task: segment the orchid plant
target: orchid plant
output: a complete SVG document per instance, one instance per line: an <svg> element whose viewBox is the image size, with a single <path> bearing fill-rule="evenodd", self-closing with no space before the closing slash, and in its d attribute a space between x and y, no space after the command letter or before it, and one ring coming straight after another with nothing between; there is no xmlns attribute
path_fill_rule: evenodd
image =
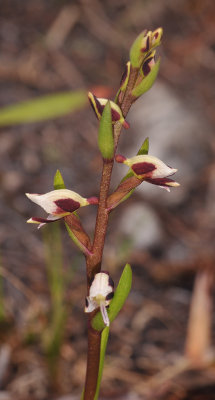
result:
<svg viewBox="0 0 215 400"><path fill-rule="evenodd" d="M130 49L130 59L127 63L119 88L114 101L97 97L92 93L88 94L90 103L99 121L98 138L98 145L103 161L99 197L85 198L71 190L66 189L61 174L57 171L54 181L54 190L45 194L26 194L28 198L40 206L48 213L48 217L32 217L27 222L39 224L39 227L63 218L70 236L85 256L86 262L87 292L85 312L89 314L88 321L88 350L85 386L82 396L83 400L94 400L98 399L106 347L110 326L123 306L131 287L132 274L130 266L126 264L115 292L113 282L108 272L102 270L102 258L109 217L110 213L122 202L126 200L141 183L145 181L169 190L180 185L170 178L177 170L168 166L156 157L148 154L149 143L147 138L136 155L130 158L116 154L120 136L124 128L129 130L129 124L125 119L132 104L142 95L151 88L156 78L161 60L156 59L156 47L160 45L162 34L162 27L152 31L143 31L136 39ZM92 241L82 225L77 212L79 208L88 205L94 205L98 206L94 236ZM114 161L125 164L129 167L128 172L116 188L110 195L109 190Z"/></svg>

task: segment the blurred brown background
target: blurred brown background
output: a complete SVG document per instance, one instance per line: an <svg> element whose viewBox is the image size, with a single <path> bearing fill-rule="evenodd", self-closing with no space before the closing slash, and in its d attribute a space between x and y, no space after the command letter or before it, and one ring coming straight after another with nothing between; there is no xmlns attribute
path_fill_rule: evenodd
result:
<svg viewBox="0 0 215 400"><path fill-rule="evenodd" d="M101 394L101 399L215 400L215 381L213 347L214 314L212 309L214 264L215 202L214 126L215 20L215 2L207 0L112 0L48 1L0 0L0 107L42 95L76 89L91 90L100 97L114 97L128 56L130 44L143 29L153 30L160 26L165 30L162 45L159 50L162 60L158 79L152 89L135 103L127 118L132 128L121 136L119 152L129 157L135 155L146 136L150 138L150 153L179 170L175 178L182 185L170 193L143 183L132 197L112 214L105 250L103 268L108 269L116 283L126 261L131 263L134 275L132 291L123 310L112 326ZM86 319L84 314L85 278L84 259L62 228L63 256L64 302L67 315L61 334L59 353L51 361L57 367L53 372L47 352L46 338L52 329L49 272L51 255L47 256L50 226L38 231L24 222L33 215L42 216L42 212L24 196L25 192L46 192L52 190L53 176L59 167L67 187L85 196L98 195L101 161L97 146L97 121L88 104L85 109L54 120L4 128L0 132L0 221L1 297L0 400L44 400L49 399L68 400L79 399L84 380L86 356ZM88 207L80 212L88 232L93 232L96 207ZM126 171L121 164L114 169L113 188ZM189 319L189 311L192 298L193 312ZM182 358L186 347L187 359Z"/></svg>

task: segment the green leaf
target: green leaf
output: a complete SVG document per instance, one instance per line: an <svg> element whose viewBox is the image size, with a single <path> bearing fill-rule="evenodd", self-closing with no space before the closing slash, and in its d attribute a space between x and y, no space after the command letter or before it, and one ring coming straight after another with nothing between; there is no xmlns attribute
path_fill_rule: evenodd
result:
<svg viewBox="0 0 215 400"><path fill-rule="evenodd" d="M140 84L133 89L132 94L133 96L138 97L140 96L149 90L152 86L157 76L159 70L160 64L160 60L158 60L148 75L144 78L143 79Z"/></svg>
<svg viewBox="0 0 215 400"><path fill-rule="evenodd" d="M123 271L117 287L113 298L111 302L108 311L107 309L110 322L114 322L113 321L116 317L122 308L126 300L131 288L132 280L132 272L131 268L129 264L126 264ZM98 312L92 321L92 326L95 330L99 330L99 331L103 330L105 326L100 312Z"/></svg>
<svg viewBox="0 0 215 400"><path fill-rule="evenodd" d="M134 68L139 68L142 60L142 56L141 52L142 42L145 35L146 31L143 31L143 32L139 34L133 43L130 49L130 59L131 63Z"/></svg>
<svg viewBox="0 0 215 400"><path fill-rule="evenodd" d="M19 124L41 121L48 119L55 118L78 110L84 107L87 103L87 97L85 91L81 90L71 92L63 92L51 95L42 96L36 99L31 100L19 103L5 107L0 110L0 126L14 125Z"/></svg>
<svg viewBox="0 0 215 400"><path fill-rule="evenodd" d="M98 140L98 145L102 155L103 159L112 159L114 154L114 140L113 136L112 119L111 109L110 102L108 101L104 108L101 118L99 127Z"/></svg>
<svg viewBox="0 0 215 400"><path fill-rule="evenodd" d="M63 178L59 170L57 170L55 175L54 178L54 189L56 190L60 189L64 189L66 188L64 182Z"/></svg>
<svg viewBox="0 0 215 400"><path fill-rule="evenodd" d="M99 368L97 384L96 391L94 398L94 400L98 400L98 399L100 388L102 377L104 365L105 356L106 350L109 334L109 327L106 327L103 331L101 337L100 357Z"/></svg>

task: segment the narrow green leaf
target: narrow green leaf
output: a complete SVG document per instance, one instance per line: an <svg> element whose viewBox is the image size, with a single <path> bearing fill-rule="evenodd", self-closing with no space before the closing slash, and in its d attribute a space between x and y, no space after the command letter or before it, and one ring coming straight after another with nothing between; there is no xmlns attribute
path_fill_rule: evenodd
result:
<svg viewBox="0 0 215 400"><path fill-rule="evenodd" d="M101 152L103 158L106 159L112 159L114 154L114 142L113 135L112 118L110 102L108 101L104 108L101 118L99 127L98 140L98 145Z"/></svg>
<svg viewBox="0 0 215 400"><path fill-rule="evenodd" d="M108 314L110 322L112 322L116 317L122 308L126 300L131 288L132 280L132 272L131 268L129 264L126 264L123 271L117 287L113 298L111 302L108 310ZM96 330L103 330L105 326L100 312L98 312L92 321L92 327Z"/></svg>
<svg viewBox="0 0 215 400"><path fill-rule="evenodd" d="M102 377L104 365L105 356L106 350L109 334L109 327L106 327L103 331L101 337L100 357L99 368L97 384L96 391L94 398L94 400L98 400L98 399L100 388Z"/></svg>
<svg viewBox="0 0 215 400"><path fill-rule="evenodd" d="M155 81L156 78L159 70L160 64L160 58L153 67L149 74L144 78L143 79L140 84L133 89L132 94L133 96L138 97L145 93L146 92L150 89Z"/></svg>
<svg viewBox="0 0 215 400"><path fill-rule="evenodd" d="M14 125L19 124L41 121L44 120L58 117L78 110L84 107L87 103L87 97L85 91L81 90L71 92L63 92L51 95L44 96L31 100L19 103L5 107L0 110L0 126Z"/></svg>
<svg viewBox="0 0 215 400"><path fill-rule="evenodd" d="M63 178L59 170L57 170L55 175L54 178L54 189L56 190L60 189L64 189L66 188L65 185Z"/></svg>
<svg viewBox="0 0 215 400"><path fill-rule="evenodd" d="M131 63L134 68L139 68L142 60L141 56L142 56L141 52L142 42L145 35L146 31L143 31L143 32L139 34L133 43L130 49L130 59Z"/></svg>

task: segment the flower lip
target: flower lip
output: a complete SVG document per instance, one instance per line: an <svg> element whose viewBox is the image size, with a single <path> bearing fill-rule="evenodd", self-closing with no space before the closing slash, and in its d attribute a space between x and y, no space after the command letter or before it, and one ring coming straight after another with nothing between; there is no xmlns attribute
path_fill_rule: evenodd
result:
<svg viewBox="0 0 215 400"><path fill-rule="evenodd" d="M85 312L89 313L93 311L98 308L100 308L100 309L103 319L105 325L109 326L109 319L108 314L106 308L110 303L114 295L113 282L109 275L109 273L102 271L104 272L97 273L94 278L90 287L89 294L89 296L87 296L86 301Z"/></svg>

